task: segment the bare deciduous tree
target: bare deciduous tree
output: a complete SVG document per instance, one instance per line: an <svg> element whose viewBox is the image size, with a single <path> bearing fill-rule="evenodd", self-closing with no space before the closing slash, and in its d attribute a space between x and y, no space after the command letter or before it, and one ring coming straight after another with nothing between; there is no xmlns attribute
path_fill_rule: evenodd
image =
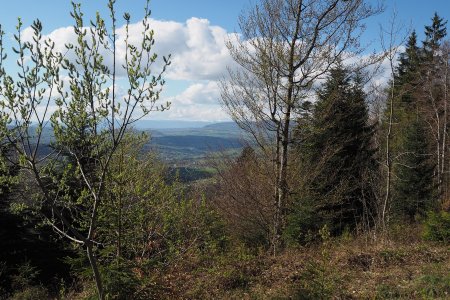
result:
<svg viewBox="0 0 450 300"><path fill-rule="evenodd" d="M236 71L229 68L229 77L221 81L222 101L227 112L240 127L251 133L257 142L274 163L273 175L277 184L273 195L274 211L272 230L272 248L274 253L279 245L289 191L288 182L289 150L291 125L303 101L310 96L314 83L338 61L346 59L348 62L361 53L359 37L364 27L362 22L379 11L380 7L373 8L361 0L263 0L241 16L239 23L242 34L241 39L228 41L228 47L232 57L239 67Z"/></svg>
<svg viewBox="0 0 450 300"><path fill-rule="evenodd" d="M389 27L385 30L381 27L381 44L389 65L389 70L391 79L389 89L389 93L387 96L386 106L387 112L385 144L385 157L384 164L386 168L386 178L384 195L382 203L380 203L379 212L380 224L384 231L386 228L386 222L388 211L392 196L392 181L394 158L392 152L391 145L393 134L393 128L395 107L396 75L396 60L400 50L399 47L404 42L406 35L402 35L402 28L396 22L396 13L394 12L389 23Z"/></svg>

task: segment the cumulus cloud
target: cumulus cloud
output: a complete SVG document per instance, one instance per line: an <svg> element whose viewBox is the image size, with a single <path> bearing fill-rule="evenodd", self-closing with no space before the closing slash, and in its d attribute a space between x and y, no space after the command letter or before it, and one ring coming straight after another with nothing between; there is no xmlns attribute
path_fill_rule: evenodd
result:
<svg viewBox="0 0 450 300"><path fill-rule="evenodd" d="M221 107L219 103L220 93L220 89L216 81L202 81L198 82L194 82L178 95L169 97L164 97L161 99L163 102L167 101L171 102L171 106L169 110L161 113L156 113L149 116L150 118L163 119L206 121L216 122L221 121L230 121L229 117Z"/></svg>
<svg viewBox="0 0 450 300"><path fill-rule="evenodd" d="M154 52L161 56L172 55L172 63L164 77L173 81L186 81L190 83L189 87L178 95L161 99L172 102L172 108L167 112L155 114L151 116L160 119L173 119L215 121L229 120L229 118L219 105L220 89L217 84L217 80L226 73L226 67L236 67L226 47L226 40L236 41L240 38L239 34L227 32L224 28L212 25L208 20L193 17L183 22L150 19L150 27L155 31L155 39ZM63 27L54 30L43 37L49 38L56 42L56 50L62 52L66 50L64 45L69 43L76 44L76 37L72 27ZM124 26L117 29L118 74L125 75L121 67L124 63L126 50L124 42L126 31ZM129 43L136 45L140 45L143 29L141 21L129 25ZM381 71L374 80L378 84L385 84L388 80L390 75L387 63L383 62ZM31 41L33 32L31 28L25 28L22 33L25 39ZM112 67L111 55L104 51L107 64ZM162 64L160 58L153 71L158 72ZM170 89L170 84L164 88Z"/></svg>
<svg viewBox="0 0 450 300"><path fill-rule="evenodd" d="M186 47L180 51L175 51L173 55L173 67L169 72L168 76L173 79L217 79L226 71L226 66L232 64L232 60L226 47L225 42L228 38L228 34L223 28L216 26L211 26L208 20L195 18L192 18L187 21L184 29L186 38L185 43Z"/></svg>
<svg viewBox="0 0 450 300"><path fill-rule="evenodd" d="M231 120L229 116L217 105L195 105L191 106L174 106L169 110L162 113L156 113L150 116L150 117L154 119L167 120L178 120L201 121L216 122L229 121Z"/></svg>
<svg viewBox="0 0 450 300"><path fill-rule="evenodd" d="M171 21L163 21L150 19L150 27L155 31L155 39L154 52L161 56L172 55L172 64L166 74L166 78L177 80L216 80L225 72L226 66L233 63L226 47L225 42L229 36L226 30L218 26L214 26L206 19L201 19L193 17L182 23ZM63 53L66 51L65 44L76 44L76 37L72 27L62 27L51 32L43 37L45 39L50 39L56 42L56 50ZM126 30L125 25L117 29L117 40L118 68L124 65L126 49L124 41L126 36ZM143 26L141 21L129 25L129 44L140 45L142 37ZM29 27L23 30L22 34L25 40L32 41L33 30ZM105 61L112 67L112 60L111 55L104 51ZM118 69L120 75L124 75L123 69ZM159 60L156 70L161 66L161 60Z"/></svg>
<svg viewBox="0 0 450 300"><path fill-rule="evenodd" d="M184 91L180 94L174 97L169 97L168 101L175 105L192 105L207 104L209 105L214 104L218 104L218 100L220 96L220 90L217 82L213 81L209 81L204 83L195 83L191 85Z"/></svg>

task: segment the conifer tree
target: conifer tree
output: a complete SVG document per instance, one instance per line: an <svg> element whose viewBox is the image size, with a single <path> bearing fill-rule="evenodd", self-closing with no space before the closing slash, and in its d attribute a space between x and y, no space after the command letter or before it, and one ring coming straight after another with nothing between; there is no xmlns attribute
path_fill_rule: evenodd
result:
<svg viewBox="0 0 450 300"><path fill-rule="evenodd" d="M319 92L308 131L308 136L304 137L303 144L300 149L302 158L308 170L309 178L306 186L309 190L308 198L313 198L316 213L320 214L323 222L329 223L334 233L339 233L346 227L354 228L368 213L372 214L374 203L373 195L365 182L371 169L374 165L373 152L371 142L375 127L368 124L368 111L362 84L359 76L353 76L343 65L339 65L330 71L328 78Z"/></svg>
<svg viewBox="0 0 450 300"><path fill-rule="evenodd" d="M412 122L405 132L405 141L403 147L403 153L402 158L396 169L396 180L394 186L395 195L393 200L394 211L397 216L403 216L407 217L413 222L415 215L423 215L433 204L433 174L435 167L430 159L429 149L429 145L423 123L419 119Z"/></svg>
<svg viewBox="0 0 450 300"><path fill-rule="evenodd" d="M412 219L428 205L433 197L432 195L441 194L446 165L445 161L447 122L447 101L443 92L446 88L441 84L445 70L441 51L442 41L446 34L446 22L435 13L430 26L425 26L425 38L421 47L417 47L417 36L415 32L411 34L405 46L405 51L400 54L395 76L394 98L395 112L393 117L395 130L392 141L392 154L396 159L393 163L394 185L393 214L399 216L406 216ZM437 188L437 192L432 194L432 190Z"/></svg>
<svg viewBox="0 0 450 300"><path fill-rule="evenodd" d="M422 51L417 45L417 35L414 30L409 37L407 42L405 51L401 53L399 58L396 77L397 91L395 92L398 96L400 102L398 107L400 114L407 112L415 114L417 113L417 99L414 98L414 91L419 83L419 73L422 60Z"/></svg>
<svg viewBox="0 0 450 300"><path fill-rule="evenodd" d="M449 70L448 65L448 50L446 50L443 41L447 34L446 21L435 13L430 26L425 26L425 38L422 49L422 60L420 70L420 88L418 92L420 111L422 118L425 123L430 146L430 158L436 167L434 176L436 192L438 197L444 199L448 197L448 190L446 191L448 168L448 137L448 86L449 82L448 77Z"/></svg>
<svg viewBox="0 0 450 300"><path fill-rule="evenodd" d="M435 13L432 19L432 24L429 26L425 26L425 41L423 41L423 46L424 54L426 59L432 59L435 52L440 46L442 43L443 38L447 35L447 31L446 27L447 23L443 18L439 17L437 13Z"/></svg>

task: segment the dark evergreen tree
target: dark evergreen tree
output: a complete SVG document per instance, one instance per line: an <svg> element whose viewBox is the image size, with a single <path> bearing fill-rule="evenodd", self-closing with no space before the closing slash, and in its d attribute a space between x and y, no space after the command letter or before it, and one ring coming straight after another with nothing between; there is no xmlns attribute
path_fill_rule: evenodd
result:
<svg viewBox="0 0 450 300"><path fill-rule="evenodd" d="M367 182L371 172L375 166L372 138L374 133L374 126L368 124L368 110L360 76L352 75L344 66L340 65L331 70L326 82L318 93L318 99L315 105L311 120L303 129L298 131L300 142L299 149L303 166L301 171L308 174L304 188L309 191L307 195L303 192L300 198L307 202L309 210L320 216L321 224L328 223L334 233L342 232L346 227L353 228L363 220L372 219L374 211L375 198ZM296 208L294 214L302 213ZM290 220L296 220L293 216Z"/></svg>
<svg viewBox="0 0 450 300"><path fill-rule="evenodd" d="M27 282L21 284L36 285L42 284L51 289L61 284L60 279L64 279L66 283L71 283L70 268L62 259L73 255L66 243L57 240L54 233L48 228L42 228L40 220L27 209L12 209L14 203L24 195L24 187L27 183L26 178L22 178L22 182L19 182L18 168L14 165L10 164L8 156L10 154L7 148L0 145L0 256L0 299L9 299L14 290L26 288L25 286L15 286L14 279L19 275L18 270L25 265L33 267L37 276L33 278L26 278ZM35 228L42 229L38 232Z"/></svg>
<svg viewBox="0 0 450 300"><path fill-rule="evenodd" d="M416 214L425 209L425 202L429 204L432 191L430 189L438 187L441 183L438 172L442 172L442 137L446 134L444 128L445 118L443 90L439 83L445 66L441 49L443 39L447 35L446 26L447 22L434 13L431 26L425 26L425 38L421 47L417 47L417 36L415 32L411 34L405 46L405 51L400 54L395 76L393 122L391 138L391 152L394 159L392 172L395 179L393 188L392 213L398 216L406 216L413 219ZM420 185L417 181L420 172L423 181ZM389 118L389 107L385 113L385 119ZM419 201L418 197L423 197Z"/></svg>
<svg viewBox="0 0 450 300"><path fill-rule="evenodd" d="M419 116L422 105L420 95L421 79L420 72L422 68L423 58L422 54L423 52L417 45L417 36L415 32L412 32L408 39L407 43L405 47L405 51L400 54L395 76L395 85L388 90L389 95L393 87L394 91L393 105L394 105L392 120L393 118L393 127L390 142L392 157L397 157L399 153L404 152L403 147L405 137L405 133L410 125L410 123L415 121ZM390 107L388 104L384 115L385 121L382 127L385 132L388 121L390 112Z"/></svg>
<svg viewBox="0 0 450 300"><path fill-rule="evenodd" d="M420 49L417 45L417 35L414 30L409 37L404 52L400 54L399 59L399 64L397 68L397 79L400 84L409 82L412 78L411 77L417 73L420 60Z"/></svg>
<svg viewBox="0 0 450 300"><path fill-rule="evenodd" d="M417 45L417 36L414 30L409 37L406 46L405 51L401 53L399 58L396 77L396 89L395 93L398 97L396 98L400 102L397 108L399 114L414 115L417 113L418 106L417 100L414 96L414 92L419 84L419 77L420 67L422 60L421 55L422 51Z"/></svg>
<svg viewBox="0 0 450 300"><path fill-rule="evenodd" d="M425 26L425 39L423 42L423 56L420 73L422 78L420 85L419 95L421 118L426 125L424 127L430 148L429 153L429 159L435 166L433 178L436 191L436 196L442 200L447 199L449 194L448 183L449 181L448 158L446 153L448 148L448 142L446 138L448 134L448 99L447 95L448 85L448 53L447 46L444 46L444 39L447 34L447 21L440 17L435 12L430 26Z"/></svg>
<svg viewBox="0 0 450 300"><path fill-rule="evenodd" d="M429 26L425 26L425 41L423 41L423 48L426 59L431 60L441 45L443 38L447 35L447 31L446 27L447 23L443 18L439 17L437 13L435 13L432 19L432 24Z"/></svg>
<svg viewBox="0 0 450 300"><path fill-rule="evenodd" d="M433 203L433 180L434 166L430 158L430 147L427 138L424 124L418 119L411 123L405 133L405 141L403 147L404 152L396 169L396 179L394 187L395 194L393 203L394 213L399 217L407 216L411 222L418 215L424 215L426 211L432 207Z"/></svg>

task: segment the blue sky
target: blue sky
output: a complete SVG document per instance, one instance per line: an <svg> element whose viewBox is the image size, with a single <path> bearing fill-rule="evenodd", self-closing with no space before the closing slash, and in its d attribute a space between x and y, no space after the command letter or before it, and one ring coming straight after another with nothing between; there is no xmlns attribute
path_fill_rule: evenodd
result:
<svg viewBox="0 0 450 300"><path fill-rule="evenodd" d="M238 30L237 22L239 14L251 2L244 0L151 0L151 8L155 26L157 49L162 54L172 53L174 60L167 77L168 81L163 98L173 103L171 110L163 114L155 114L150 118L157 119L220 121L228 118L218 104L219 92L217 80L231 62L223 43L227 35ZM29 26L34 18L38 18L44 23L44 32L55 37L66 37L69 28L73 23L69 15L71 7L69 0L15 0L3 2L0 12L0 22L5 30L11 37L19 15L22 19L25 26ZM386 26L394 8L397 12L399 21L405 29L412 25L421 39L424 26L429 24L434 11L446 19L450 19L450 0L384 0L386 8L384 13L369 20L363 43L373 42L369 50L380 50L377 41L379 37L379 24ZM127 10L132 16L132 22L138 22L142 16L142 10L145 0L117 0L117 11L120 16ZM87 16L92 16L97 10L106 14L106 0L81 1ZM374 4L377 0L368 0Z"/></svg>

